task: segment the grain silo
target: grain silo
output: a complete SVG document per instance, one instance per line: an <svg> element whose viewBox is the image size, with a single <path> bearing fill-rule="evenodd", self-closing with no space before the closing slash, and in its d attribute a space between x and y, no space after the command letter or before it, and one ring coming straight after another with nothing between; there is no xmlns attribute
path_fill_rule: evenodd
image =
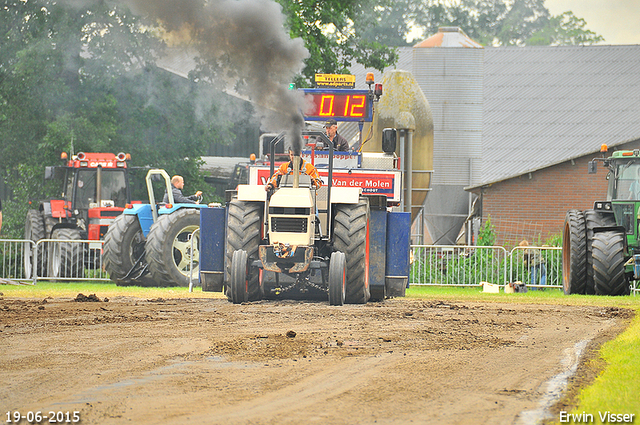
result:
<svg viewBox="0 0 640 425"><path fill-rule="evenodd" d="M428 100L433 115L434 129L433 173L431 185L424 207L424 218L433 244L454 244L461 229L471 210L472 195L463 189L479 182L481 178L483 73L484 50L481 45L470 39L459 27L445 27L439 29L438 33L415 45L413 49L413 75Z"/></svg>

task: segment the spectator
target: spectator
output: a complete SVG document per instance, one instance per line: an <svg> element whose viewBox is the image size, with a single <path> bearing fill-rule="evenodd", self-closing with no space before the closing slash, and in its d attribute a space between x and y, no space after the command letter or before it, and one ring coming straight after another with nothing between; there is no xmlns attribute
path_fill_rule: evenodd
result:
<svg viewBox="0 0 640 425"><path fill-rule="evenodd" d="M527 240L524 240L518 245L526 248L524 251L524 262L530 273L530 279L529 283L532 285L546 285L546 265L540 249L534 248L529 248L529 244ZM531 288L532 290L536 290L538 288Z"/></svg>

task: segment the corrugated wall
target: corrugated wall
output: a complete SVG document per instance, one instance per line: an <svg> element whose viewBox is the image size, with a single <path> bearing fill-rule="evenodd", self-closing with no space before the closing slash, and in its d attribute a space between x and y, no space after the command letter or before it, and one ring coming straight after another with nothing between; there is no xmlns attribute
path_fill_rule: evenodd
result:
<svg viewBox="0 0 640 425"><path fill-rule="evenodd" d="M435 47L437 48L414 48L413 74L429 102L434 117L434 167L433 184L458 185L466 186L480 181L481 173L482 141L482 126L483 74L484 49L454 48Z"/></svg>
<svg viewBox="0 0 640 425"><path fill-rule="evenodd" d="M482 128L483 76L484 48L450 47L414 47L413 52L413 75L428 100L433 114L434 130L433 174L431 189L424 205L424 219L432 242L438 244L454 244L461 229L471 209L472 197L463 188L481 180L482 152Z"/></svg>

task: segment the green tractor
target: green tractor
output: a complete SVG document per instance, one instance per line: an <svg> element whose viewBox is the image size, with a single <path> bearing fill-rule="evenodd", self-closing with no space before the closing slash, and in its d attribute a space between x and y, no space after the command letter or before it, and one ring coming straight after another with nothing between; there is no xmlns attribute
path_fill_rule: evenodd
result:
<svg viewBox="0 0 640 425"><path fill-rule="evenodd" d="M630 282L640 280L640 149L631 151L617 151L607 158L596 158L589 163L589 174L596 173L598 160L609 170L607 200L594 202L594 209L582 211L573 209L568 211L565 218L563 237L563 288L565 294L630 295Z"/></svg>

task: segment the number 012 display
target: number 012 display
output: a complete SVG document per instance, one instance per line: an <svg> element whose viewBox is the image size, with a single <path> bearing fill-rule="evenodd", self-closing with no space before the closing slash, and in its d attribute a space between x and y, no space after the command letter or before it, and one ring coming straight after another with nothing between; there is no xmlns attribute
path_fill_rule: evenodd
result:
<svg viewBox="0 0 640 425"><path fill-rule="evenodd" d="M317 121L325 120L333 118L339 121L361 121L370 122L372 115L372 102L367 90L325 89L303 89L306 96L310 101L307 110L303 111L306 120Z"/></svg>

